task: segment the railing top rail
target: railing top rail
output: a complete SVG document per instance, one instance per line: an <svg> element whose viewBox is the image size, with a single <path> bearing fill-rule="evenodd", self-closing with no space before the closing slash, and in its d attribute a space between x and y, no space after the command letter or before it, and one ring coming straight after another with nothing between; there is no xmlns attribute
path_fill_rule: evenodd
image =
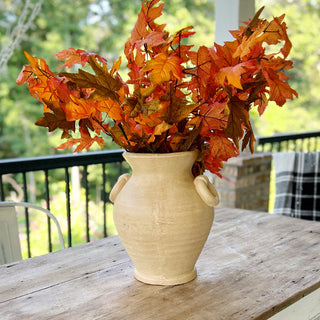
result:
<svg viewBox="0 0 320 320"><path fill-rule="evenodd" d="M275 142L291 140L295 140L307 138L316 137L320 137L320 131L314 131L310 132L301 133L283 134L275 134L274 136L264 137L258 137L258 144L272 143Z"/></svg>
<svg viewBox="0 0 320 320"><path fill-rule="evenodd" d="M17 173L53 169L87 165L92 164L110 163L117 162L121 162L124 160L122 154L124 150L120 149L114 150L106 150L94 152L81 153L46 156L25 158L20 158L0 159L0 174ZM320 131L315 131L311 132L290 134L277 134L273 136L265 137L258 137L258 144L263 145L267 143L275 143L283 141L296 140L314 137L320 137Z"/></svg>
<svg viewBox="0 0 320 320"><path fill-rule="evenodd" d="M124 160L122 154L124 150L120 149L115 150L111 150L92 152L83 153L67 154L50 156L46 156L25 158L16 158L4 159L0 160L0 174L15 173L34 171L62 168L92 164L110 163L115 162L120 162Z"/></svg>

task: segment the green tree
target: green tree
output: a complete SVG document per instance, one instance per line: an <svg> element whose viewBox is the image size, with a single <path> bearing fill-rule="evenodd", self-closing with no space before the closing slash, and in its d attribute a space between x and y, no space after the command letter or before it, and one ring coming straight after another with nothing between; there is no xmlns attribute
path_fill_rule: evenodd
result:
<svg viewBox="0 0 320 320"><path fill-rule="evenodd" d="M300 0L256 0L256 9L265 6L263 13L264 16L278 16L285 13L285 21L288 27L288 33L293 46L289 58L294 62L294 68L288 72L289 80L293 88L299 93L299 98L292 101L288 101L282 109L271 105L262 118L255 122L257 128L260 135L270 135L276 132L302 132L306 131L319 130L320 112L320 39L318 36L318 31L320 27L320 1Z"/></svg>
<svg viewBox="0 0 320 320"><path fill-rule="evenodd" d="M45 0L40 13L9 61L7 70L1 74L0 83L0 158L11 157L44 155L55 153L55 147L60 144L60 136L56 134L49 134L42 128L35 126L34 122L42 115L42 107L34 98L30 97L26 86L17 86L15 80L23 65L27 63L23 53L24 50L33 55L45 58L52 70L56 70L54 66L60 66L53 54L68 47L79 48L98 53L111 61L116 58L122 53L125 41L129 36L137 17L141 4L139 0ZM201 0L193 1L171 0L166 2L164 23L168 23L168 28L175 29L190 25L194 25L197 32L196 40L207 45L214 40L214 0L205 1ZM5 24L15 18L14 13L19 14L23 8L25 1L21 0L13 1L6 0L0 7L0 18L3 22L0 26L0 44L2 44L6 33ZM114 147L111 143L107 143L106 148ZM37 0L32 0L34 4Z"/></svg>
<svg viewBox="0 0 320 320"><path fill-rule="evenodd" d="M23 65L27 63L23 51L46 59L53 70L60 65L53 54L68 47L79 48L98 53L104 56L111 62L122 53L124 44L130 33L135 22L141 4L141 0L45 0L42 5L41 11L10 59L6 69L0 73L0 158L52 154L56 152L55 147L60 144L60 136L56 134L49 134L42 128L36 127L34 123L42 114L42 106L29 95L26 86L17 86L15 80ZM286 21L293 46L290 57L294 62L294 69L289 71L290 83L299 94L299 98L288 102L282 109L271 104L263 117L255 122L258 135L268 135L278 132L296 132L318 130L319 124L320 71L319 56L320 38L316 35L320 25L320 0L256 0L256 9L264 5L264 16L279 15L286 12ZM170 31L190 25L193 25L197 34L191 38L192 43L209 45L214 42L214 0L170 0L165 2L165 16L160 18ZM0 51L7 42L10 33L23 9L26 0L2 0L0 6ZM115 147L111 143L107 143L106 148ZM123 58L122 69L125 70L125 62ZM36 4L37 0L27 0Z"/></svg>
<svg viewBox="0 0 320 320"><path fill-rule="evenodd" d="M16 78L22 67L26 62L23 52L25 50L32 54L40 56L45 56L50 64L57 63L53 56L54 53L68 46L78 46L78 37L82 32L77 26L85 21L88 8L90 1L84 0L78 0L71 3L62 10L64 6L64 1L45 1L41 12L34 22L33 27L29 29L20 45L15 51L8 64L7 69L1 74L0 91L0 157L35 156L33 155L48 154L54 152L52 139L57 142L57 135L49 135L35 126L34 123L42 114L42 106L38 103L28 93L25 87L17 86L15 82ZM9 21L12 17L12 13L5 11L1 11L1 17L2 21ZM15 11L17 15L23 10L24 2L20 1L15 1L16 6Z"/></svg>

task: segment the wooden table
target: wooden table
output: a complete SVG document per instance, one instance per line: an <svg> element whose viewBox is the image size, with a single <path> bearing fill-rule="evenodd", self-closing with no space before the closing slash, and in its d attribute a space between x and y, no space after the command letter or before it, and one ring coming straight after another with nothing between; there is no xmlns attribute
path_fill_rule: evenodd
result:
<svg viewBox="0 0 320 320"><path fill-rule="evenodd" d="M311 305L302 313L313 312L309 319L320 319L320 223L238 209L216 209L216 215L212 231L205 247L197 263L198 277L193 281L183 285L173 286L153 286L140 283L133 278L133 266L121 244L118 237L112 237L42 256L1 266L0 271L0 319L31 319L35 320L50 319L87 320L100 319L128 319L132 320L169 319L190 319L230 320L267 319L287 307L292 305L273 319L296 320L295 305L300 310L310 302L304 302L308 297L312 297ZM285 312L291 312L292 316L288 317Z"/></svg>

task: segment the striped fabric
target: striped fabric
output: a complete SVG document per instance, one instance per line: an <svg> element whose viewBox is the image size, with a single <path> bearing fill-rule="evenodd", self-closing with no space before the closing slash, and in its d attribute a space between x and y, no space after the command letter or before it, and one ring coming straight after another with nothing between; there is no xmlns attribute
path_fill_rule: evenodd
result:
<svg viewBox="0 0 320 320"><path fill-rule="evenodd" d="M274 214L281 214L293 217L310 220L320 221L320 152L311 153L293 152L281 152L273 154L274 165L276 176L276 195L274 209Z"/></svg>

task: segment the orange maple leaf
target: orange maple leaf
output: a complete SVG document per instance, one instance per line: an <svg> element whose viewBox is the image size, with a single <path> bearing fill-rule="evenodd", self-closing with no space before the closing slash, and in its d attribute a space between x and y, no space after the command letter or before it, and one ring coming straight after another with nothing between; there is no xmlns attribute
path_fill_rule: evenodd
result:
<svg viewBox="0 0 320 320"><path fill-rule="evenodd" d="M144 14L144 19L145 17L146 21L152 30L158 31L162 31L164 29L165 25L159 25L154 22L154 20L161 16L164 3L160 3L160 5L156 6L160 1L161 0L152 0L150 1L143 1L142 4L142 8L141 12L145 13Z"/></svg>
<svg viewBox="0 0 320 320"><path fill-rule="evenodd" d="M132 45L137 41L142 39L148 35L147 25L147 21L145 13L142 11L140 11L138 15L138 18L136 23L131 33L131 37L126 41Z"/></svg>
<svg viewBox="0 0 320 320"><path fill-rule="evenodd" d="M283 73L279 72L279 73L274 72L272 69L267 69L269 70L264 70L263 73L270 87L270 91L269 96L270 96L270 100L274 101L278 104L277 105L281 106L285 103L287 99L293 99L293 95L298 96L297 92L289 86L289 84L281 79L281 74L285 77Z"/></svg>
<svg viewBox="0 0 320 320"><path fill-rule="evenodd" d="M201 46L198 51L196 55L191 55L191 60L193 64L197 66L197 75L198 77L205 86L207 82L211 75L211 57L210 52L208 48L204 46Z"/></svg>
<svg viewBox="0 0 320 320"><path fill-rule="evenodd" d="M167 42L163 39L166 35L166 33L164 32L153 31L147 35L144 39L136 41L135 43L135 47L138 48L143 47L141 46L147 45L152 47L154 46L158 46Z"/></svg>
<svg viewBox="0 0 320 320"><path fill-rule="evenodd" d="M226 79L229 85L233 85L234 87L239 89L243 89L241 82L241 78L242 74L248 71L248 69L256 69L255 62L251 60L232 66L221 68L217 75L218 82L223 86L225 85L225 79Z"/></svg>
<svg viewBox="0 0 320 320"><path fill-rule="evenodd" d="M164 132L168 131L168 130L173 126L169 124L164 121L162 123L156 126L154 131L154 135L160 135Z"/></svg>
<svg viewBox="0 0 320 320"><path fill-rule="evenodd" d="M56 56L60 61L64 61L66 62L62 65L69 68L76 64L80 64L83 66L87 63L89 62L89 57L92 56L96 58L101 62L106 65L107 65L107 59L103 58L97 54L93 53L90 53L84 50L78 49L71 48L60 51L56 55Z"/></svg>
<svg viewBox="0 0 320 320"><path fill-rule="evenodd" d="M90 100L80 99L73 97L72 96L72 100L68 103L65 106L64 110L66 117L68 121L73 121L93 117L98 111L96 110L96 106L95 102Z"/></svg>
<svg viewBox="0 0 320 320"><path fill-rule="evenodd" d="M158 84L170 80L172 76L181 81L183 75L182 72L183 68L181 67L182 59L177 56L168 56L164 53L159 53L161 54L156 55L153 59L148 61L143 69L144 73L145 72L151 71L149 75L150 79L153 84Z"/></svg>
<svg viewBox="0 0 320 320"><path fill-rule="evenodd" d="M189 30L193 29L193 26L188 26L190 27L186 27L174 33L168 40L168 42L172 45L180 43L181 39L186 38L190 36L195 34L195 32Z"/></svg>
<svg viewBox="0 0 320 320"><path fill-rule="evenodd" d="M246 70L240 63L239 65L222 68L217 75L217 78L220 84L224 86L225 84L225 79L227 80L228 84L240 89L243 89L241 83L241 76Z"/></svg>
<svg viewBox="0 0 320 320"><path fill-rule="evenodd" d="M112 69L110 71L110 75L112 75L119 70L119 69L121 65L121 55L116 62L115 60L113 63Z"/></svg>
<svg viewBox="0 0 320 320"><path fill-rule="evenodd" d="M95 142L97 142L101 148L103 147L104 143L104 139L101 137L97 136L91 137L88 131L82 128L79 128L81 137L76 139L74 138L70 138L64 143L57 147L57 149L64 149L73 147L75 144L80 143L77 147L74 151L74 152L78 152L84 150L84 149L88 150L92 145Z"/></svg>
<svg viewBox="0 0 320 320"><path fill-rule="evenodd" d="M30 65L25 65L19 75L17 79L17 84L22 84L26 82L28 83L29 90L31 95L43 103L44 112L50 112L50 108L48 108L45 102L46 101L67 103L70 99L70 95L71 93L68 87L63 78L57 77L56 74L51 71L45 61L32 56L25 51L25 55L30 63Z"/></svg>
<svg viewBox="0 0 320 320"><path fill-rule="evenodd" d="M257 107L258 105L258 112L260 116L263 114L267 106L268 102L268 100L266 94L263 92L262 91L259 95L257 101L256 99L254 103Z"/></svg>
<svg viewBox="0 0 320 320"><path fill-rule="evenodd" d="M103 99L105 100L97 101L95 106L97 110L107 113L110 118L116 121L119 121L123 119L123 111L120 106L119 103L111 99Z"/></svg>
<svg viewBox="0 0 320 320"><path fill-rule="evenodd" d="M34 80L33 73L33 68L29 65L24 65L16 80L16 82L18 85L22 85L26 82L30 83L29 82Z"/></svg>
<svg viewBox="0 0 320 320"><path fill-rule="evenodd" d="M226 137L224 133L220 131L216 131L215 135L210 136L210 145L209 147L211 156L214 158L218 158L221 161L227 161L229 158L237 156L239 152L233 143L230 139Z"/></svg>
<svg viewBox="0 0 320 320"><path fill-rule="evenodd" d="M201 119L201 123L202 129L201 134L205 135L209 134L210 135L212 134L212 130L221 130L226 127L228 119L228 117L225 113L225 111L226 105L228 101L226 98L225 101L220 103L216 102L215 102L211 104L203 104L199 109L199 115L197 118Z"/></svg>

